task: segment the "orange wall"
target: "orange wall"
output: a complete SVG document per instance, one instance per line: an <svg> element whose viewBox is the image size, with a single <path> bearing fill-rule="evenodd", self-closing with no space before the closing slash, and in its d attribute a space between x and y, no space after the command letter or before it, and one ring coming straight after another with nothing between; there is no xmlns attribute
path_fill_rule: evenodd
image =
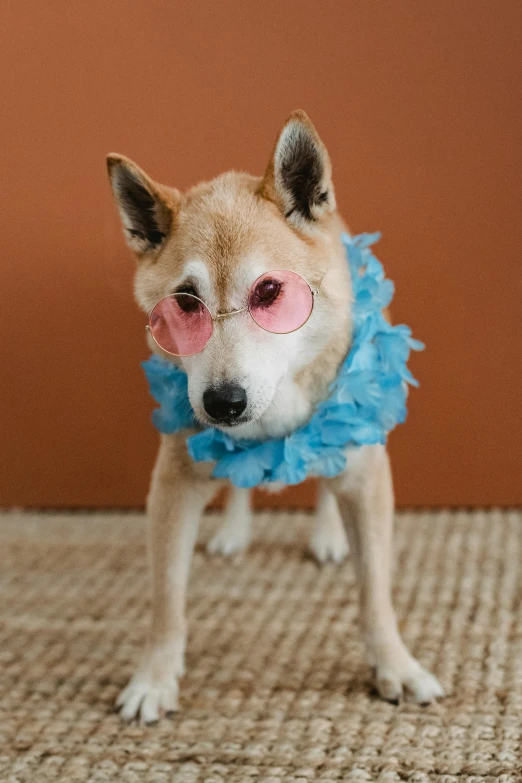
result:
<svg viewBox="0 0 522 783"><path fill-rule="evenodd" d="M398 287L393 316L409 323L429 348L411 362L423 388L412 393L409 421L391 438L398 497L400 504L514 504L522 502L520 385L522 269L521 260L521 133L520 3L508 0L501 3L401 0L394 2L229 2L102 2L23 0L0 4L1 137L1 259L0 504L43 506L135 506L143 502L157 439L148 419L151 404L138 362L145 357L143 318L132 303L132 261L124 246L103 167L106 152L119 151L135 159L154 177L182 188L232 167L261 173L281 122L296 107L307 109L331 152L339 204L354 231L381 229L385 235L377 251Z"/></svg>

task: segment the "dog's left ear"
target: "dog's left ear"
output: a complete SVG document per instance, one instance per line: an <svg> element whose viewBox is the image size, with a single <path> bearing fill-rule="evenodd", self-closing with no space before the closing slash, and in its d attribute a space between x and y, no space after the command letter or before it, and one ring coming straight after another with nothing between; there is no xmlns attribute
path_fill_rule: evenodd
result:
<svg viewBox="0 0 522 783"><path fill-rule="evenodd" d="M261 191L263 196L277 204L285 218L298 229L310 229L335 209L335 196L331 176L331 165L327 151L310 120L304 111L298 110L293 112L284 125L277 140L270 162L264 177Z"/></svg>

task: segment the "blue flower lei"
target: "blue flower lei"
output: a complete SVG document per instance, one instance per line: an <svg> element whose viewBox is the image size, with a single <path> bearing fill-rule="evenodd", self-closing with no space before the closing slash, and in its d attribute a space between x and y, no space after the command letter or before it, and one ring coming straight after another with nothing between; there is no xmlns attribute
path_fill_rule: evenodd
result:
<svg viewBox="0 0 522 783"><path fill-rule="evenodd" d="M380 234L363 234L352 238L343 232L342 239L350 269L354 296L353 315L353 339L351 348L330 388L329 397L318 405L309 421L286 437L264 441L236 440L217 429L208 427L187 438L188 452L194 461L214 461L213 477L228 479L238 487L248 488L273 482L291 485L299 484L309 475L333 477L345 470L347 459L346 450L351 447L385 443L388 432L405 420L408 384L418 385L406 365L411 350L423 350L423 344L411 337L411 331L407 325L389 325L381 312L392 300L394 289L393 282L385 278L383 267L369 248L379 239ZM187 428L199 428L189 401L187 375L169 361L154 355L143 364L152 396L161 405L152 414L153 423L161 433L171 434Z"/></svg>

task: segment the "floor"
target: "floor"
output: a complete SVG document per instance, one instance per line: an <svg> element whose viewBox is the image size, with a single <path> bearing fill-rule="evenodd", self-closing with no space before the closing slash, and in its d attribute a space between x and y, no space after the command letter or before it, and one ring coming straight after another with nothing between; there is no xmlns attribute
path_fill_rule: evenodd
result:
<svg viewBox="0 0 522 783"><path fill-rule="evenodd" d="M384 703L374 695L357 625L356 591L352 562L319 568L306 552L310 517L300 513L261 513L256 519L256 538L247 554L228 559L207 555L203 544L220 523L217 514L205 518L191 576L188 611L190 631L180 713L151 727L122 723L112 706L131 673L145 636L148 601L143 516L136 514L0 514L0 782L5 783L142 783L267 783L321 781L354 781L472 783L522 781L522 629L521 580L522 512L440 512L398 514L394 597L403 635L418 658L438 675L449 695L442 703L425 708Z"/></svg>

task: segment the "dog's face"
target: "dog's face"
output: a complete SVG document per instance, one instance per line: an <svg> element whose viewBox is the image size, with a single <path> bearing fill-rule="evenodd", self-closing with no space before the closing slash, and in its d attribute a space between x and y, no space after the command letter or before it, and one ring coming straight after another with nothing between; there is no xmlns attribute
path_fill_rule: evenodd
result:
<svg viewBox="0 0 522 783"><path fill-rule="evenodd" d="M138 258L135 287L138 303L147 314L160 299L175 292L191 293L202 299L214 316L245 308L251 286L264 272L287 270L299 273L312 287L319 289L311 316L303 326L290 334L274 334L259 327L246 310L232 316L214 320L212 336L203 350L193 356L174 359L187 372L190 401L198 420L240 437L263 437L289 432L308 417L313 400L307 389L307 371L323 353L341 359L345 344L332 352L332 339L337 347L349 325L349 283L340 245L338 221L328 155L306 115L296 111L282 129L264 178L231 172L182 194L152 181L133 162L116 155L109 156L109 173L128 243ZM151 340L152 349L167 357Z"/></svg>

